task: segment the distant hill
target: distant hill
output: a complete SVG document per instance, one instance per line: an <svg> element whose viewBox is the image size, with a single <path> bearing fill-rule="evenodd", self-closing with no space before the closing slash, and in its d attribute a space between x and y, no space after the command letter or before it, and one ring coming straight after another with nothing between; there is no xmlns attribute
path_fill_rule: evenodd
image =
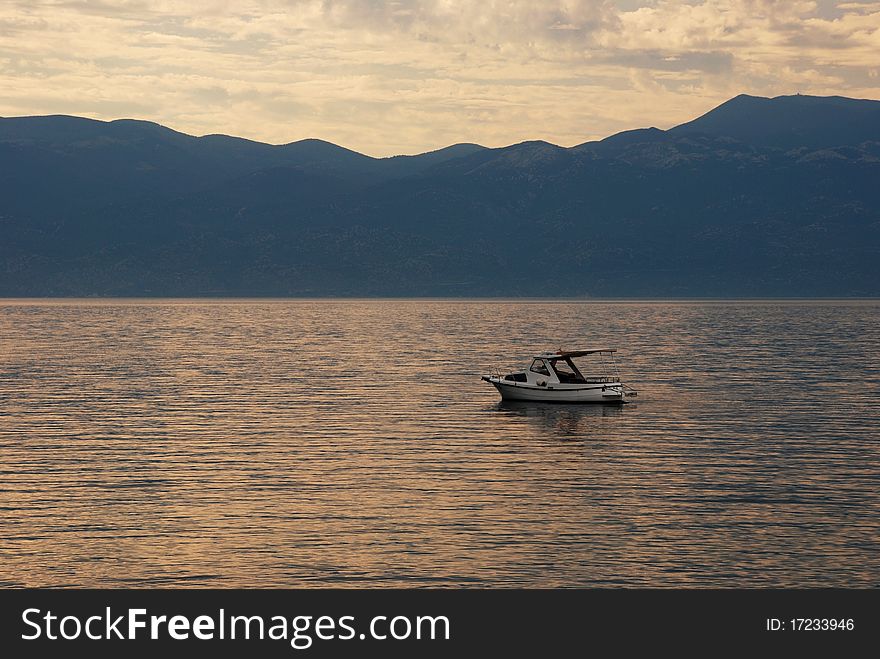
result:
<svg viewBox="0 0 880 659"><path fill-rule="evenodd" d="M669 134L676 136L700 134L729 137L751 145L784 148L823 148L858 145L867 141L880 142L880 102L839 97L819 97L802 95L784 96L771 99L746 95L739 95L697 119L673 128Z"/></svg>
<svg viewBox="0 0 880 659"><path fill-rule="evenodd" d="M192 137L149 122L129 120L106 122L66 116L0 118L0 296L76 295L282 295L715 296L880 296L880 102L831 97L789 96L770 99L742 95L692 121L668 130L638 129L567 149L544 142L526 142L495 150L464 143L421 155L372 158L317 139L274 146L223 135Z"/></svg>

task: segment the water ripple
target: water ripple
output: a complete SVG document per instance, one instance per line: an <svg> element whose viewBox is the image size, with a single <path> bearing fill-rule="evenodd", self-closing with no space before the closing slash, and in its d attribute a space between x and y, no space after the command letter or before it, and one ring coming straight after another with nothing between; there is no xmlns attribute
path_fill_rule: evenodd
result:
<svg viewBox="0 0 880 659"><path fill-rule="evenodd" d="M880 581L880 407L880 302L615 303L440 301L186 301L0 301L0 509L2 517L0 584L15 586L194 586L205 587L390 586L627 586L876 587ZM625 376L641 391L637 403L621 407L500 403L479 374L520 365L537 350L586 344L618 346Z"/></svg>

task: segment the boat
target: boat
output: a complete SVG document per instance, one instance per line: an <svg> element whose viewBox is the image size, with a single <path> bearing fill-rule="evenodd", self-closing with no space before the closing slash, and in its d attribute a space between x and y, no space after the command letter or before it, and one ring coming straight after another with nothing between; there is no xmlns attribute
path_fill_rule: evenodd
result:
<svg viewBox="0 0 880 659"><path fill-rule="evenodd" d="M608 403L623 404L629 398L637 396L637 391L621 382L614 359L617 349L599 349L547 352L536 355L527 369L506 374L485 375L480 378L496 387L503 400L578 403ZM601 373L584 375L582 370L587 368L581 360L581 367L574 360L592 356L591 361L600 367ZM597 371L593 365L590 373Z"/></svg>

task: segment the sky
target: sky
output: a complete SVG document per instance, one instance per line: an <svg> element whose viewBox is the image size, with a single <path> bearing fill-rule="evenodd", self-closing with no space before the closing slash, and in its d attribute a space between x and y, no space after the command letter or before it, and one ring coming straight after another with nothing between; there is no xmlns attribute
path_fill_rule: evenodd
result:
<svg viewBox="0 0 880 659"><path fill-rule="evenodd" d="M151 120L190 134L225 133L278 144L313 136L375 156L422 152L464 141L496 147L538 138L567 147L628 129L651 126L666 128L690 120L739 93L773 96L798 93L880 99L880 0L854 2L829 0L191 0L0 0L0 116L71 114L99 119L134 118Z"/></svg>

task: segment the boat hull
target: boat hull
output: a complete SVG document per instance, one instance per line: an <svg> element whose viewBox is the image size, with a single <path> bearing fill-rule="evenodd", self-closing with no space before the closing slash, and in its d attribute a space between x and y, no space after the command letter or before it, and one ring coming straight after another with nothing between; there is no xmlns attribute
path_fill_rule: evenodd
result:
<svg viewBox="0 0 880 659"><path fill-rule="evenodd" d="M495 377L482 378L493 385L499 392L503 400L576 403L602 403L619 404L625 402L626 395L620 382L614 382L599 384L579 384L566 387L557 385L555 387L537 386L526 383L511 382Z"/></svg>

